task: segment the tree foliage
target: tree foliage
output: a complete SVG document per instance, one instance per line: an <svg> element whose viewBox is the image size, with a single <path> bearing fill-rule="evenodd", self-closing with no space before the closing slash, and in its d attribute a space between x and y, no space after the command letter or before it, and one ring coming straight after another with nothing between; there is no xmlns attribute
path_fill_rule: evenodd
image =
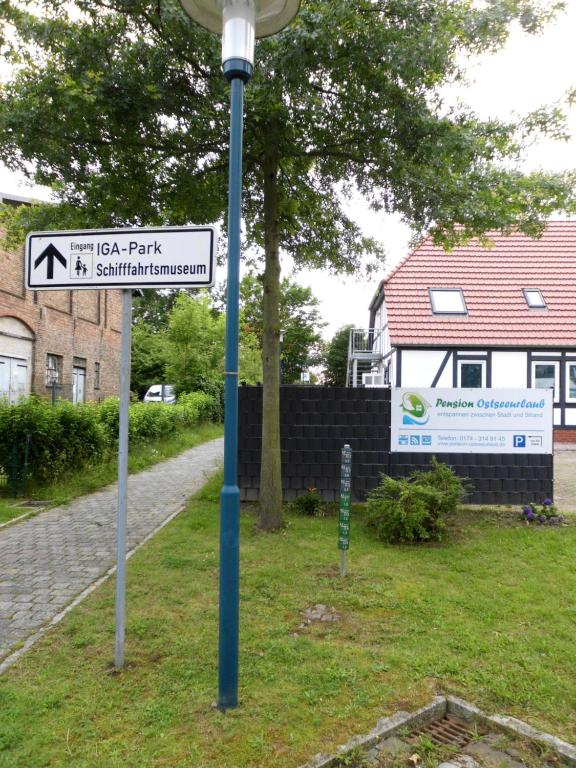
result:
<svg viewBox="0 0 576 768"><path fill-rule="evenodd" d="M494 228L538 234L543 218L558 210L574 211L574 175L539 172L523 175L514 168L526 142L539 133L562 137L564 129L561 112L541 110L516 122L482 121L467 109L444 109L440 87L459 81L462 53L495 50L505 42L513 21L535 33L563 3L534 0L493 0L483 3L455 0L304 0L298 17L284 32L257 42L255 75L247 91L245 122L245 232L248 243L265 255L263 331L263 461L261 475L261 526L270 529L280 525L281 486L278 405L280 248L289 252L298 265L356 272L366 260L376 265L382 254L379 245L364 236L347 213L346 195L355 187L378 209L398 212L418 230L431 229L436 241L451 244ZM0 159L11 168L33 173L36 182L52 185L62 205L55 209L39 208L21 212L15 226L52 219L60 226L207 223L219 219L226 206L228 91L220 72L220 41L187 19L176 0L43 0L29 5L22 0L5 0L0 6L0 20L12 32L1 37L2 52L17 64L13 79L2 86L0 101Z"/></svg>
<svg viewBox="0 0 576 768"><path fill-rule="evenodd" d="M149 331L157 333L166 329L168 323L169 315L176 303L179 293L184 292L178 289L157 289L143 288L141 296L134 298L133 303L133 322L136 324L142 323ZM193 296L195 292L191 290L190 295Z"/></svg>
<svg viewBox="0 0 576 768"><path fill-rule="evenodd" d="M131 372L131 388L141 399L151 385L161 383L168 383L166 378L167 354L167 348L165 334L151 330L143 321L139 321L132 327Z"/></svg>
<svg viewBox="0 0 576 768"><path fill-rule="evenodd" d="M324 324L321 319L318 299L314 297L310 288L302 286L286 277L280 281L279 320L283 336L281 355L282 382L286 384L299 383L301 372L317 361L319 347L321 340L321 330ZM240 292L240 300L245 327L252 330L261 349L264 333L263 306L263 283L260 277L248 273L241 281Z"/></svg>
<svg viewBox="0 0 576 768"><path fill-rule="evenodd" d="M166 373L170 382L175 384L180 391L190 392L210 390L211 386L222 381L224 368L224 351L225 321L224 316L212 309L209 297L205 294L195 299L182 292L177 298L175 305L170 315L167 336L168 345Z"/></svg>
<svg viewBox="0 0 576 768"><path fill-rule="evenodd" d="M324 363L324 383L329 386L340 387L346 387L349 341L350 331L354 326L348 325L339 329L325 347L323 363Z"/></svg>

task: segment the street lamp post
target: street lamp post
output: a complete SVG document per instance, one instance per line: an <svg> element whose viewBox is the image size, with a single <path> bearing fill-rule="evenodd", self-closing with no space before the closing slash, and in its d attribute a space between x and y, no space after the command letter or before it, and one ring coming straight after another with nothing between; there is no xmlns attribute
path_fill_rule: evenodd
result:
<svg viewBox="0 0 576 768"><path fill-rule="evenodd" d="M242 173L243 98L245 86L253 72L255 38L268 36L278 32L291 22L298 11L301 0L180 0L185 11L192 19L213 32L222 34L222 63L224 75L231 86L230 105L229 207L228 214L228 257L226 319L224 459L224 482L221 493L220 522L219 682L218 707L223 710L237 706L238 700L239 576L239 535L240 495L237 476L238 412L238 338L240 245Z"/></svg>

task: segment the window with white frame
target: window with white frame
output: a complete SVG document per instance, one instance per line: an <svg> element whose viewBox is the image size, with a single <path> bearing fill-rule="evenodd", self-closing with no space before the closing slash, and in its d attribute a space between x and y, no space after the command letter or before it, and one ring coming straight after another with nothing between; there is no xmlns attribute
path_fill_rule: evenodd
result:
<svg viewBox="0 0 576 768"><path fill-rule="evenodd" d="M486 360L460 360L458 363L458 386L464 388L481 388L486 386Z"/></svg>
<svg viewBox="0 0 576 768"><path fill-rule="evenodd" d="M467 314L467 309L462 289L449 289L429 288L429 294L432 311L435 314Z"/></svg>
<svg viewBox="0 0 576 768"><path fill-rule="evenodd" d="M554 401L559 402L559 361L539 361L532 363L532 388L538 388L547 389L554 388Z"/></svg>
<svg viewBox="0 0 576 768"><path fill-rule="evenodd" d="M546 308L547 305L542 293L539 289L525 288L523 291L525 299L527 303L528 307L537 309L538 308Z"/></svg>
<svg viewBox="0 0 576 768"><path fill-rule="evenodd" d="M566 365L566 402L576 402L576 361L574 362L568 362Z"/></svg>

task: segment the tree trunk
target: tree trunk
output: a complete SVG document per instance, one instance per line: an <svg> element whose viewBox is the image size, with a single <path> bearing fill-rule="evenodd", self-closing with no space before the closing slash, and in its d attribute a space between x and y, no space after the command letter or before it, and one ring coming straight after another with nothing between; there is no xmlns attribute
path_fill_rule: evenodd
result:
<svg viewBox="0 0 576 768"><path fill-rule="evenodd" d="M280 440L279 375L280 356L279 351L280 323L279 317L280 277L277 174L278 170L277 158L271 152L265 159L264 174L265 268L263 286L263 340L262 351L263 373L262 448L259 507L259 528L270 532L279 529L282 524L282 497Z"/></svg>

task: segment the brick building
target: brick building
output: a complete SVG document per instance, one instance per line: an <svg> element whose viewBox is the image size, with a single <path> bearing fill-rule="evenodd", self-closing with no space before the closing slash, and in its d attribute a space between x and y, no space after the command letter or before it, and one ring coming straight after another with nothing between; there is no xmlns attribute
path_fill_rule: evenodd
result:
<svg viewBox="0 0 576 768"><path fill-rule="evenodd" d="M12 402L31 392L43 396L51 396L54 389L58 396L77 402L99 400L118 393L119 383L121 302L121 292L116 290L46 291L29 291L24 288L24 262L23 251L11 251L0 248L0 397L9 397ZM4 196L1 202L13 202Z"/></svg>

